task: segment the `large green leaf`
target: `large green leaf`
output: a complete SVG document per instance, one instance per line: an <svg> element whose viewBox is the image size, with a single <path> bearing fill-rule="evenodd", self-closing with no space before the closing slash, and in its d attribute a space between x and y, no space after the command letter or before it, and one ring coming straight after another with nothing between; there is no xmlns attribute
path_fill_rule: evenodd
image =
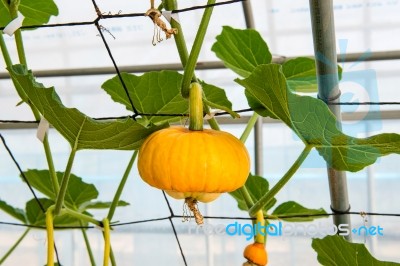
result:
<svg viewBox="0 0 400 266"><path fill-rule="evenodd" d="M147 128L132 119L121 119L110 121L97 121L87 116L74 108L67 108L63 105L54 88L46 88L41 84L36 82L31 72L26 69L24 65L14 65L9 71L11 76L17 85L24 90L30 101L49 122L53 126L59 131L70 144L73 147L77 149L108 149L125 150L138 149L146 137L153 132L166 126L167 125L154 126Z"/></svg>
<svg viewBox="0 0 400 266"><path fill-rule="evenodd" d="M257 176L250 174L244 186L245 186L253 202L255 202L269 191L269 185L268 181L264 178L259 176ZM249 210L249 209L244 198L240 189L234 191L229 193L232 197L234 197L238 204L239 209L246 211ZM276 200L275 198L271 200L269 204L265 206L263 210L264 210L265 213L276 204Z"/></svg>
<svg viewBox="0 0 400 266"><path fill-rule="evenodd" d="M364 265L383 266L396 265L400 265L399 263L380 261L375 258L371 255L367 249L364 244L355 243L351 243L347 241L342 237L337 235L327 236L322 239L313 239L312 244L313 249L317 252L318 256L317 258L319 263L326 266L343 266Z"/></svg>
<svg viewBox="0 0 400 266"><path fill-rule="evenodd" d="M148 116L144 115L145 125L150 123L157 124L179 119L179 117L169 116L165 116L165 114L188 114L188 100L182 97L180 90L183 75L175 71L161 71L159 72L149 72L139 76L126 73L122 73L121 75L134 105L138 112L146 114L162 114L162 116ZM116 76L103 83L102 88L110 95L113 100L122 104L128 109L132 111L132 106L122 85L118 76ZM224 110L232 108L232 104L227 98L224 90L214 86L202 82L204 93L208 101L216 105L221 106Z"/></svg>
<svg viewBox="0 0 400 266"><path fill-rule="evenodd" d="M313 93L317 92L318 88L316 68L315 60L311 58L301 57L292 59L285 62L282 66L282 71L286 78L288 87L294 92ZM338 68L338 78L341 79L342 69L339 65Z"/></svg>
<svg viewBox="0 0 400 266"><path fill-rule="evenodd" d="M272 56L267 45L261 36L257 31L251 29L239 30L228 26L224 26L221 34L216 37L217 40L212 47L212 51L224 62L225 66L232 70L242 77L248 77L257 65L271 63Z"/></svg>
<svg viewBox="0 0 400 266"><path fill-rule="evenodd" d="M275 215L279 216L279 219L292 222L299 222L312 221L317 218L327 217L325 210L321 208L319 209L310 209L303 206L296 202L292 201L288 201L281 204L277 207L275 209L271 215ZM321 215L319 216L313 216L293 217L289 217L291 216L295 216L297 215Z"/></svg>
<svg viewBox="0 0 400 266"><path fill-rule="evenodd" d="M1 200L0 201L0 209L2 210L11 216L20 221L23 223L26 223L27 221L26 215L23 209L16 208L6 203L5 201Z"/></svg>
<svg viewBox="0 0 400 266"><path fill-rule="evenodd" d="M248 78L241 80L237 79L236 81L246 88L246 95L250 96L248 100L250 106L261 115L280 119L292 129L306 144L315 147L328 164L338 170L354 171L358 171L369 165L374 163L379 157L393 153L400 153L400 134L381 134L366 138L357 138L345 135L337 128L336 119L324 102L308 96L301 96L297 95L287 88L285 77L281 70L281 66L275 64L259 65Z"/></svg>
<svg viewBox="0 0 400 266"><path fill-rule="evenodd" d="M315 60L308 58L302 57L286 61L282 66L282 71L286 78L288 86L292 91L297 92L318 92L318 86L317 81Z"/></svg>
<svg viewBox="0 0 400 266"><path fill-rule="evenodd" d="M58 16L58 9L56 5L53 0L20 0L19 11L23 14L25 18L23 22L23 26L34 25L39 25L46 24L49 20L51 16ZM0 27L4 27L11 21L11 17L9 13L8 7L4 2L6 1L0 1Z"/></svg>
<svg viewBox="0 0 400 266"><path fill-rule="evenodd" d="M26 214L28 221L30 225L41 226L45 226L45 220L46 216L44 212L36 199L32 199L26 203ZM84 222L65 214L55 216L54 221L54 226L76 226L87 225L87 222ZM55 204L55 202L49 199L43 198L38 199L45 212L51 206Z"/></svg>

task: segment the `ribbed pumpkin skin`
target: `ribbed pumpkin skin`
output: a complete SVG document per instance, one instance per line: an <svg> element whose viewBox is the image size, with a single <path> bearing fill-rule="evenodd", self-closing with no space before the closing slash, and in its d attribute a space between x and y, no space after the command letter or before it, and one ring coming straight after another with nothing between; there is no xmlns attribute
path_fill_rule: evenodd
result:
<svg viewBox="0 0 400 266"><path fill-rule="evenodd" d="M139 151L138 162L138 167L139 173L143 180L153 187L168 191L202 193L219 193L232 191L242 186L245 182L248 176L250 169L250 161L248 153L244 145L235 137L227 132L205 129L201 131L191 131L182 127L170 127L156 132L149 136L142 145Z"/></svg>

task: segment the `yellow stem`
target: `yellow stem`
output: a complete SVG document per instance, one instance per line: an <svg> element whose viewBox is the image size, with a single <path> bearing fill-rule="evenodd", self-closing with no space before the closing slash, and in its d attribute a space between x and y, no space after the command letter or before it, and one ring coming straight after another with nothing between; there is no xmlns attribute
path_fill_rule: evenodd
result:
<svg viewBox="0 0 400 266"><path fill-rule="evenodd" d="M104 238L104 243L105 241L104 248L104 259L103 266L107 266L109 265L110 251L110 226L108 218L104 218L103 220Z"/></svg>
<svg viewBox="0 0 400 266"><path fill-rule="evenodd" d="M265 226L265 222L263 212L264 211L260 210L256 213L256 225L260 224L263 228ZM255 236L255 242L258 243L264 244L265 242L265 237L264 235L266 234L265 229L261 229L265 231L263 233L262 235L259 231Z"/></svg>
<svg viewBox="0 0 400 266"><path fill-rule="evenodd" d="M50 206L46 212L46 221L47 241L47 266L54 266L54 237L53 218L53 214L54 206Z"/></svg>
<svg viewBox="0 0 400 266"><path fill-rule="evenodd" d="M203 109L202 88L200 84L196 82L193 82L190 87L189 108L189 128L190 130L199 131L203 130Z"/></svg>

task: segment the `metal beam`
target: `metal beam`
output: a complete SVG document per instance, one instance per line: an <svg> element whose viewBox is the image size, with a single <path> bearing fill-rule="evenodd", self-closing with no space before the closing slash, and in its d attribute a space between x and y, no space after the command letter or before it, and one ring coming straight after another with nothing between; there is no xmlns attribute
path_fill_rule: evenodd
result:
<svg viewBox="0 0 400 266"><path fill-rule="evenodd" d="M321 0L309 0L310 6L311 18L314 46L314 52L316 60L318 87L318 97L326 103L338 103L340 100L340 95L338 75L336 47L335 28L334 24L333 1L329 0L319 1ZM328 166L327 169L329 182L331 202L331 210L337 213L346 212L350 210L347 186L347 179L345 171L338 171ZM333 215L334 222L337 226L341 224L348 224L350 227L350 215ZM337 125L340 130L341 126L341 114L340 105L329 105L330 110L337 118L338 123ZM346 238L351 241L351 235L346 236Z"/></svg>
<svg viewBox="0 0 400 266"><path fill-rule="evenodd" d="M115 67L96 67L94 68L80 68L66 69L44 70L38 70L34 71L35 77L56 77L77 76L100 75L115 75ZM338 63L349 62L354 62L362 58L363 61L398 60L400 59L400 50L395 50L393 51L389 51L371 52L370 56L363 58L364 53L351 53L343 55L338 54ZM172 63L168 64L153 64L147 65L125 66L118 67L121 72L134 73L139 73L151 71L170 70L176 70L178 71L183 70L181 63ZM221 61L209 61L205 62L198 62L195 70L203 70L222 69L226 68ZM273 56L272 63L282 64L287 61L299 57L305 57L314 58L314 56L308 55L301 56L302 55L294 57ZM0 79L9 79L9 74L6 72L0 72Z"/></svg>

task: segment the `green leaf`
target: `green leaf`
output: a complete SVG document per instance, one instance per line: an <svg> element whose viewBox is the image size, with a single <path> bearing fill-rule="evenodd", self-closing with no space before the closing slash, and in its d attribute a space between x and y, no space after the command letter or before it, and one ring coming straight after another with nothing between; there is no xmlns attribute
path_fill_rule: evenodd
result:
<svg viewBox="0 0 400 266"><path fill-rule="evenodd" d="M275 209L271 215L275 215L279 216L279 219L292 222L298 222L313 221L313 220L318 218L327 217L325 210L321 208L319 209L309 209L303 206L296 202L292 201L288 201L281 204L277 207ZM308 215L313 215L319 215L321 216L316 216L292 217L294 218L289 217L285 217L285 216Z"/></svg>
<svg viewBox="0 0 400 266"><path fill-rule="evenodd" d="M81 206L87 204L92 200L98 198L98 192L95 186L92 184L85 183L81 178L71 173L68 185L65 198L65 204L69 207L75 210L82 209ZM51 180L50 175L48 170L27 170L24 174L31 186L39 191L48 197L52 200L56 201L56 196L53 189L53 185ZM60 184L61 182L64 172L57 172L57 177Z"/></svg>
<svg viewBox="0 0 400 266"><path fill-rule="evenodd" d="M58 9L56 5L53 0L34 0L36 1L28 0L21 0L19 7L20 13L24 15L25 18L23 22L23 26L35 25L39 25L46 24L49 20L51 16L58 16ZM8 8L5 4L4 1L0 1L0 27L4 27L11 21L11 17Z"/></svg>
<svg viewBox="0 0 400 266"><path fill-rule="evenodd" d="M188 100L182 97L180 89L183 75L175 71L161 71L159 72L149 72L139 76L126 73L120 73L123 79L133 103L138 112L146 114L188 114ZM103 83L102 88L110 95L113 100L122 104L129 110L132 111L132 107L118 76L116 76ZM227 98L224 90L215 86L202 82L203 90L208 101L222 107L231 110L232 104ZM174 116L147 116L143 115L145 125L150 123L157 124L173 121L181 118Z"/></svg>
<svg viewBox="0 0 400 266"><path fill-rule="evenodd" d="M1 200L0 201L0 209L14 218L22 222L22 223L26 223L27 221L26 215L23 209L16 208L6 203L5 201Z"/></svg>
<svg viewBox="0 0 400 266"><path fill-rule="evenodd" d="M84 205L85 209L106 209L110 207L112 203L113 202L105 202L98 201L94 202L88 202L85 206ZM131 205L127 202L123 201L118 201L117 206L119 207L123 207Z"/></svg>
<svg viewBox="0 0 400 266"><path fill-rule="evenodd" d="M311 145L316 148L320 154L324 158L328 165L338 170L358 171L369 165L374 163L379 157L394 153L400 153L400 134L381 134L366 138L357 138L345 135L337 128L336 119L324 102L308 96L298 96L286 87L286 80L281 70L281 66L275 64L259 65L248 78L241 80L235 80L240 84L246 88L246 94L250 106L258 113L263 116L269 116L276 119L280 119L294 131L306 145Z"/></svg>
<svg viewBox="0 0 400 266"><path fill-rule="evenodd" d="M24 175L31 186L44 195L48 197L53 200L55 200L56 196L53 189L53 185L51 181L50 175L48 170L37 170L33 169L35 170L28 170L24 172ZM59 174L57 174L57 175L59 179ZM24 178L23 181L25 181Z"/></svg>
<svg viewBox="0 0 400 266"><path fill-rule="evenodd" d="M313 93L318 92L318 88L316 68L315 60L311 58L300 57L298 58L292 59L285 62L282 66L282 71L286 78L288 87L294 92L299 93L297 92L308 93ZM338 68L339 79L341 79L342 69L339 65Z"/></svg>
<svg viewBox="0 0 400 266"><path fill-rule="evenodd" d="M217 41L213 44L212 49L215 53L224 63L226 67L232 70L242 77L246 77L250 75L254 69L256 67L261 64L266 64L271 63L272 56L267 45L259 33L252 29L239 30L228 26L224 26L221 34L216 37Z"/></svg>
<svg viewBox="0 0 400 266"><path fill-rule="evenodd" d="M268 181L264 178L263 177L250 174L245 184L245 186L250 195L251 199L255 202L265 194L269 191L269 185ZM238 203L238 208L245 211L249 210L246 203L244 198L240 190L239 189L229 193ZM269 204L264 207L264 212L268 211L271 208L275 205L276 201L275 197L273 200L271 200Z"/></svg>
<svg viewBox="0 0 400 266"><path fill-rule="evenodd" d="M317 92L318 88L316 70L315 60L308 58L302 57L286 61L282 66L282 71L286 78L288 87L294 92Z"/></svg>
<svg viewBox="0 0 400 266"><path fill-rule="evenodd" d="M399 263L380 261L375 258L371 255L367 249L364 244L355 243L351 243L347 241L342 237L337 235L327 236L322 239L318 239L316 238L312 240L312 245L313 249L317 252L318 256L317 258L319 263L322 265L331 266L342 266L365 265L383 266L396 265L400 265Z"/></svg>
<svg viewBox="0 0 400 266"><path fill-rule="evenodd" d="M125 73L120 73L123 79L133 103L138 112L149 114L186 114L188 111L188 101L181 96L180 89L182 75L175 71L161 71L159 72L150 72L146 73L141 76ZM117 75L103 83L102 88L110 95L113 100L122 104L129 110L133 111L127 95ZM146 124L152 123L156 124L178 119L177 117L169 116L142 116L145 118Z"/></svg>
<svg viewBox="0 0 400 266"><path fill-rule="evenodd" d="M205 95L206 95L206 99L203 98L204 103L208 105L211 109L215 109L224 111L228 113L234 118L239 118L240 116L232 110L232 104L228 99L224 90L218 87L202 82L201 83L202 87Z"/></svg>
<svg viewBox="0 0 400 266"><path fill-rule="evenodd" d="M104 149L127 150L138 149L146 137L152 133L166 126L167 125L155 126L147 128L129 118L110 121L97 121L87 116L74 108L67 108L63 105L54 88L46 88L41 84L36 82L31 71L28 71L24 65L14 65L9 71L11 76L20 88L21 87L28 96L30 101L49 122L53 126L61 133L74 149Z"/></svg>
<svg viewBox="0 0 400 266"><path fill-rule="evenodd" d="M36 199L32 199L26 203L26 215L30 225L41 226L45 226L45 220L46 216ZM84 222L65 214L54 217L54 226L76 226L87 225L87 222ZM43 198L38 198L39 201L45 211L51 206L55 204L55 202L49 199Z"/></svg>

